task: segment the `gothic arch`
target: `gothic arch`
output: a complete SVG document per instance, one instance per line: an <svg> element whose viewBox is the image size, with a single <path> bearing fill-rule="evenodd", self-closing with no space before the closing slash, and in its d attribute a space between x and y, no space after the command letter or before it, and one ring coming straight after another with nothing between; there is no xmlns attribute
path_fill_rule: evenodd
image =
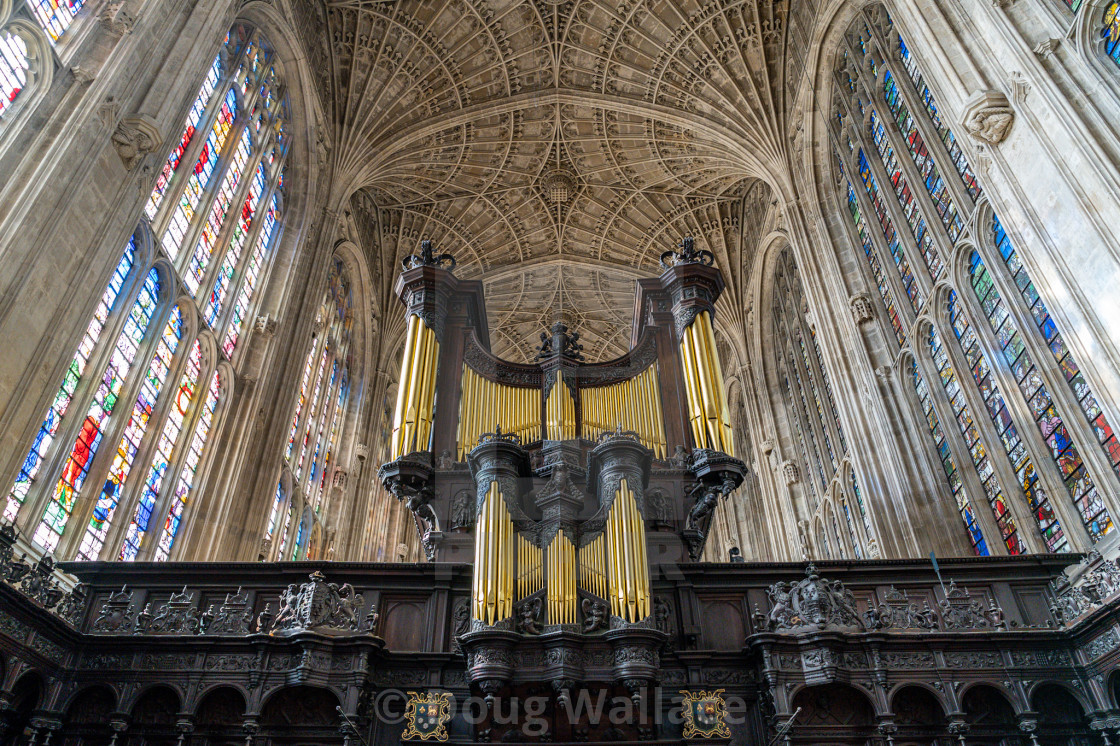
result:
<svg viewBox="0 0 1120 746"><path fill-rule="evenodd" d="M26 70L27 81L0 118L0 158L4 155L15 139L11 135L27 122L30 114L46 96L52 85L56 63L54 51L42 28L32 22L22 18L11 18L12 5L10 1L0 5L0 34L11 34L19 38L25 45L28 66Z"/></svg>

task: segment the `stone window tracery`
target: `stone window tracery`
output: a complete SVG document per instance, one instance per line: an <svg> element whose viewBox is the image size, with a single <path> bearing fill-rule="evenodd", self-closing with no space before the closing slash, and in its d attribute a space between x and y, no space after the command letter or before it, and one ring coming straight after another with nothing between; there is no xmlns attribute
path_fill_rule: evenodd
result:
<svg viewBox="0 0 1120 746"><path fill-rule="evenodd" d="M816 333L806 318L807 303L797 266L790 250L786 249L780 256L774 276L775 309L773 323L778 349L787 416L803 457L804 484L808 486L810 504L806 507L820 520L816 550L825 556L866 558L874 536L870 518L852 470L847 441ZM820 540L826 534L832 535L830 543ZM845 512L843 516L836 515L840 508Z"/></svg>
<svg viewBox="0 0 1120 746"><path fill-rule="evenodd" d="M941 378L943 386L928 388L916 362L911 372L921 416L926 420L971 544L980 555L993 548L983 536L997 529L1008 552L1085 550L1113 528L1101 481L1114 488L1120 462L1120 446L1087 382L1072 358L997 217L992 215L982 188L951 129L946 124L914 54L885 12L864 11L845 35L834 81L831 125L840 201L847 204L849 235L866 256L867 281L877 287L899 347L932 362L929 373ZM986 494L994 521L974 515L969 494L978 487ZM957 418L960 437L947 437L940 423ZM921 317L934 319L934 326L915 341ZM997 440L1006 452L1006 464L987 449ZM1011 388L1020 392L1013 403L1003 398ZM1089 455L1084 444L1093 441L1100 446ZM1070 525L1077 526L1077 541L1071 544ZM936 307L930 300L947 298L947 305ZM1027 538L1019 530L1029 525L1035 528ZM1070 499L1055 502L1054 496L1067 493ZM900 306L894 300L902 295L910 301ZM1070 418L1069 412L1079 410L1085 416ZM942 341L957 340L950 351ZM1020 334L1031 326L1039 333Z"/></svg>
<svg viewBox="0 0 1120 746"><path fill-rule="evenodd" d="M334 481L340 434L344 430L351 386L354 325L354 291L349 268L341 257L335 256L328 276L327 287L316 317L314 329L303 371L285 453L286 467L291 470L293 487L290 495L279 495L273 505L266 530L266 537L276 549L276 559L302 559L307 550L313 523L318 522L325 498ZM285 522L276 537L275 532L282 514Z"/></svg>
<svg viewBox="0 0 1120 746"><path fill-rule="evenodd" d="M273 50L259 31L242 22L235 24L208 70L186 118L183 131L158 174L144 206L145 220L132 236L89 323L5 504L5 516L29 528L35 543L66 559L168 559L208 459L210 436L220 426L234 380L232 364L273 246L280 235L284 160L287 152L287 103ZM82 3L53 5L56 22ZM69 411L85 411L84 419L66 416Z"/></svg>
<svg viewBox="0 0 1120 746"><path fill-rule="evenodd" d="M36 11L37 3L30 0L16 0L10 3L0 2L0 129L16 118L18 110L25 108L43 95L50 84L55 61L51 46L56 37L48 36L48 30L41 26Z"/></svg>

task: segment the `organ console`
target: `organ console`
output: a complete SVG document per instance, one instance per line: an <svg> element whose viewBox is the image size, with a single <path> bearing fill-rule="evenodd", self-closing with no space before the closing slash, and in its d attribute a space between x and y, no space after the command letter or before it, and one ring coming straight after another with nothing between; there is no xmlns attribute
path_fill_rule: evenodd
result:
<svg viewBox="0 0 1120 746"><path fill-rule="evenodd" d="M514 670L511 656L482 655L554 636L565 646L609 645L651 651L664 643L651 596L651 577L670 564L699 559L716 504L741 484L746 468L735 456L725 388L713 329L714 306L724 284L711 256L687 239L661 256L662 275L637 281L630 352L614 361L587 363L577 333L558 320L542 337L534 364L502 360L491 354L482 283L455 277L453 257L435 254L429 241L422 242L420 254L406 258L395 288L408 317L389 451L391 460L378 472L387 489L410 508L430 561L471 562L473 575L469 630L460 634L473 682L493 688L528 678L554 679L557 672ZM655 681L656 667L649 656L633 655L620 662L618 655L602 672L581 671L580 680Z"/></svg>

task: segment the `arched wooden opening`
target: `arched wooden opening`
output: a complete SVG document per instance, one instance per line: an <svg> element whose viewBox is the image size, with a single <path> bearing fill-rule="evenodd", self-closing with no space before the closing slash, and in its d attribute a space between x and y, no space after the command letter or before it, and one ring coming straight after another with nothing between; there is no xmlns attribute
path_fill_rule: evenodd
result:
<svg viewBox="0 0 1120 746"><path fill-rule="evenodd" d="M1036 688L1031 697L1032 709L1039 714L1037 736L1040 746L1066 746L1073 743L1081 743L1073 737L1086 737L1091 735L1086 723L1084 708L1074 695L1066 688L1057 684L1045 683Z"/></svg>
<svg viewBox="0 0 1120 746"><path fill-rule="evenodd" d="M340 703L336 696L328 690L309 686L298 686L282 689L271 696L262 709L260 737L268 744L342 744L342 738L339 732L339 717L336 709Z"/></svg>
<svg viewBox="0 0 1120 746"><path fill-rule="evenodd" d="M18 679L12 689L12 698L10 707L6 715L7 737L13 743L20 743L26 735L30 735L29 728L32 714L40 705L44 688L41 676L36 672L31 671L25 674Z"/></svg>
<svg viewBox="0 0 1120 746"><path fill-rule="evenodd" d="M892 710L895 715L894 721L898 728L895 738L899 745L932 746L938 737L947 736L945 714L942 704L932 692L920 686L904 686L897 691L892 700Z"/></svg>
<svg viewBox="0 0 1120 746"><path fill-rule="evenodd" d="M211 690L204 695L195 710L194 723L194 730L191 743L201 746L244 746L244 735L242 728L246 706L245 698L237 689L222 686Z"/></svg>
<svg viewBox="0 0 1120 746"><path fill-rule="evenodd" d="M961 704L965 719L970 726L969 743L978 746L1001 746L1003 737L1010 733L1018 733L1018 725L1014 710L1005 695L993 686L981 684L969 688L962 697Z"/></svg>
<svg viewBox="0 0 1120 746"><path fill-rule="evenodd" d="M177 742L176 722L181 708L179 695L168 686L155 686L144 692L133 707L131 712L129 732L131 738L138 738L146 746L174 746Z"/></svg>
<svg viewBox="0 0 1120 746"><path fill-rule="evenodd" d="M839 746L864 746L876 733L874 722L874 710L866 695L848 685L838 683L806 688L798 692L792 703L793 710L800 709L791 731L789 743L816 746L823 744Z"/></svg>
<svg viewBox="0 0 1120 746"><path fill-rule="evenodd" d="M114 692L107 686L95 685L80 692L73 698L66 711L63 746L104 746L110 742L112 734L109 724L110 714L116 711L117 698Z"/></svg>

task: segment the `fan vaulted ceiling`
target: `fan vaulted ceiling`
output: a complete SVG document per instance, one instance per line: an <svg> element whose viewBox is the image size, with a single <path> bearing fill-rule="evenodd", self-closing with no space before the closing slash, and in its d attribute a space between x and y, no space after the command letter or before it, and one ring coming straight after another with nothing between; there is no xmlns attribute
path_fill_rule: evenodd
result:
<svg viewBox="0 0 1120 746"><path fill-rule="evenodd" d="M425 237L458 258L458 275L485 280L495 353L517 360L531 359L538 333L561 307L575 319L591 358L604 359L624 353L628 343L634 277L655 274L658 254L689 234L723 259L729 259L727 229L752 182L785 162L786 105L800 73L800 61L786 53L805 38L813 4L804 0L791 15L788 0L751 0L718 2L598 0L327 0L325 5L294 1L292 7L318 81L327 120L321 127L321 157L330 162L334 187L349 194L360 189L377 208L380 251L393 262Z"/></svg>

